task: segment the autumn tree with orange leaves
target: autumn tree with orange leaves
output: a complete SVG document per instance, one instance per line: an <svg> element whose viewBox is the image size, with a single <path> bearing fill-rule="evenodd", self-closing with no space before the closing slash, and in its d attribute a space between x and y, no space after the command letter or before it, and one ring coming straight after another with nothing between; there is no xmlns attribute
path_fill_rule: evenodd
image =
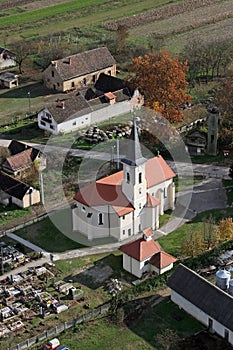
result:
<svg viewBox="0 0 233 350"><path fill-rule="evenodd" d="M191 96L186 93L186 89L188 85L186 81L186 73L188 69L187 62L180 62L177 56L172 54L167 51L163 51L159 52L153 52L149 53L144 56L140 56L132 59L131 72L133 73L129 80L133 87L138 87L145 98L145 105L150 108L153 109L171 122L182 120L183 116L182 107L191 100Z"/></svg>

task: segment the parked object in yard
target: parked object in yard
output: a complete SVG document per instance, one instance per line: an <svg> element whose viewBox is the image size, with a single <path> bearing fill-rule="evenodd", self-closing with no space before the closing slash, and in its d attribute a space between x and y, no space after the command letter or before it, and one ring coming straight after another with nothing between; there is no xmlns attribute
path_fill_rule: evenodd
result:
<svg viewBox="0 0 233 350"><path fill-rule="evenodd" d="M69 350L69 348L63 345L62 345L57 348L55 349L58 350Z"/></svg>
<svg viewBox="0 0 233 350"><path fill-rule="evenodd" d="M51 340L41 349L44 350L52 350L57 349L60 345L60 341L56 338L55 338Z"/></svg>

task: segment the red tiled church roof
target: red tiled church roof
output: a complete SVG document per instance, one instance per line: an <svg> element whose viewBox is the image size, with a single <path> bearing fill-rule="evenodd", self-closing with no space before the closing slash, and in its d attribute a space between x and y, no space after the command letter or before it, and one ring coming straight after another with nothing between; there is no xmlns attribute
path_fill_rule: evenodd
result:
<svg viewBox="0 0 233 350"><path fill-rule="evenodd" d="M119 171L119 172L103 178L89 185L82 188L78 191L74 197L75 200L81 203L90 207L93 206L97 206L109 204L112 206L119 216L129 213L134 210L133 206L129 202L125 195L123 193L121 188L121 184L123 179L123 171ZM161 156L158 156L147 160L145 169L146 171L147 189L151 187L175 176L174 172L171 169L165 161ZM148 196L148 202L149 206L155 206L160 203L158 199L149 195Z"/></svg>

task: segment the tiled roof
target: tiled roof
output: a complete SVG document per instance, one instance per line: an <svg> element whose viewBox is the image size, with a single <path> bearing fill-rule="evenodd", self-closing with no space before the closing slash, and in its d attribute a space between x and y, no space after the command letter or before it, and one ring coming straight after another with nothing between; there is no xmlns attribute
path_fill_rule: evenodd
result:
<svg viewBox="0 0 233 350"><path fill-rule="evenodd" d="M0 172L0 189L11 196L20 199L21 201L28 190L31 187L22 182L2 172Z"/></svg>
<svg viewBox="0 0 233 350"><path fill-rule="evenodd" d="M193 271L182 264L180 264L173 273L168 280L167 285L173 290L208 315L233 332L233 297L223 291Z"/></svg>
<svg viewBox="0 0 233 350"><path fill-rule="evenodd" d="M65 99L61 101L56 102L52 105L48 107L47 108L49 112L58 124L67 120L73 119L83 115L91 112L91 109L88 103L82 95L77 95L77 96L70 98Z"/></svg>
<svg viewBox="0 0 233 350"><path fill-rule="evenodd" d="M153 234L153 232L151 228L149 227L143 230L143 234L147 237L151 237Z"/></svg>
<svg viewBox="0 0 233 350"><path fill-rule="evenodd" d="M122 192L121 185L123 178L123 171L120 171L109 176L105 177L90 185L86 186L81 189L81 194L79 190L73 198L79 202L89 206L105 205L110 203L114 208L120 217L121 216L133 211L133 207L131 206L126 198ZM150 186L153 186L174 176L175 175L161 156L147 160L146 167L146 174L147 186L148 184L148 177ZM159 200L155 197L148 195L148 206L155 206L159 204ZM159 171L163 173L161 175L157 173Z"/></svg>
<svg viewBox="0 0 233 350"><path fill-rule="evenodd" d="M104 93L109 92L115 92L115 91L124 89L125 93L129 96L131 96L131 93L124 80L117 78L113 76L102 73L101 73L98 79L95 84L95 88L100 91Z"/></svg>
<svg viewBox="0 0 233 350"><path fill-rule="evenodd" d="M93 183L80 189L74 197L75 200L85 205L92 207L104 205L111 205L118 215L121 216L129 213L133 211L134 209L122 192L121 185L116 185L104 184L97 181L96 183Z"/></svg>
<svg viewBox="0 0 233 350"><path fill-rule="evenodd" d="M104 97L105 95L109 100L114 99L116 98L116 94L115 96L112 92L106 92L108 93L104 93Z"/></svg>
<svg viewBox="0 0 233 350"><path fill-rule="evenodd" d="M146 165L146 171L147 187L149 188L157 184L164 182L164 181L172 178L175 177L175 174L166 162L162 157L163 156L158 156L147 160Z"/></svg>
<svg viewBox="0 0 233 350"><path fill-rule="evenodd" d="M14 155L23 151L31 147L26 144L16 140L12 140L9 145L8 148L12 156L13 155Z"/></svg>
<svg viewBox="0 0 233 350"><path fill-rule="evenodd" d="M152 239L148 240L145 240L144 238L140 238L132 242L128 243L124 245L119 248L122 252L135 259L139 261L142 261L148 258L161 251L161 248L158 242L156 242Z"/></svg>
<svg viewBox="0 0 233 350"><path fill-rule="evenodd" d="M159 205L160 204L160 200L157 198L153 196L151 196L148 192L147 195L147 206L150 207L154 207Z"/></svg>
<svg viewBox="0 0 233 350"><path fill-rule="evenodd" d="M177 261L178 260L169 254L163 251L162 251L157 254L154 255L149 261L150 264L153 265L159 269L160 269L164 268Z"/></svg>
<svg viewBox="0 0 233 350"><path fill-rule="evenodd" d="M116 64L115 60L107 48L108 47L102 47L76 54L59 60L53 61L56 65L56 68L54 67L60 76L62 80L68 80L75 77L81 76L101 70L112 66Z"/></svg>
<svg viewBox="0 0 233 350"><path fill-rule="evenodd" d="M9 168L15 171L25 168L29 167L32 164L36 157L39 152L40 151L32 148L29 148L24 151L14 155L6 158L2 165L5 168Z"/></svg>

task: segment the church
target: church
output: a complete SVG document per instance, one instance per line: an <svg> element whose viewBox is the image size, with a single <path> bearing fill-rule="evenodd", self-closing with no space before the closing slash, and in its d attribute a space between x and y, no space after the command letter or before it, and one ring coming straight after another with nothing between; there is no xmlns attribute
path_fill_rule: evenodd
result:
<svg viewBox="0 0 233 350"><path fill-rule="evenodd" d="M154 230L159 228L159 217L168 209L174 209L175 197L175 185L173 181L175 174L165 161L161 155L148 159L143 157L139 140L138 132L135 118L134 118L125 158L120 160L124 169L81 188L74 196L75 204L72 210L72 214L73 230L82 233L90 241L94 239L110 237L114 238L118 241L122 241L130 237L143 232L143 230L149 227Z"/></svg>

